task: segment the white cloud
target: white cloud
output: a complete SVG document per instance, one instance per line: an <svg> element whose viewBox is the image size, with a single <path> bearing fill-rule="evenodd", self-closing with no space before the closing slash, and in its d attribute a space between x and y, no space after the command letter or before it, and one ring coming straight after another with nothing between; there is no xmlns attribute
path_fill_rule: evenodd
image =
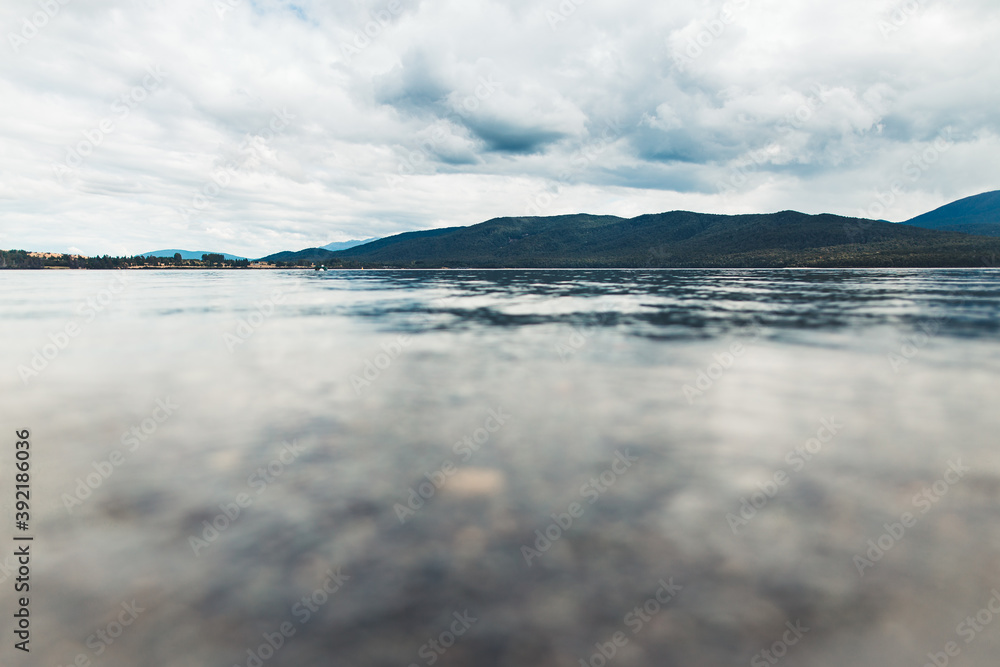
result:
<svg viewBox="0 0 1000 667"><path fill-rule="evenodd" d="M462 0L422 1L222 0L222 18L214 0L65 0L42 24L37 3L5 3L0 9L5 52L0 63L0 239L5 247L96 253L139 252L168 246L219 250L248 256L422 228L467 224L539 208L545 214L583 211L627 215L684 208L709 212L797 210L855 215L897 179L904 189L883 216L898 221L963 196L997 188L993 170L998 141L1000 8L991 0L819 1L741 0L651 4L634 0L588 0L560 14L560 2ZM915 178L905 163L947 129L953 145ZM295 116L280 132L265 130L276 111ZM79 165L62 172L72 155L99 139ZM163 82L150 87L148 67L163 68Z"/></svg>

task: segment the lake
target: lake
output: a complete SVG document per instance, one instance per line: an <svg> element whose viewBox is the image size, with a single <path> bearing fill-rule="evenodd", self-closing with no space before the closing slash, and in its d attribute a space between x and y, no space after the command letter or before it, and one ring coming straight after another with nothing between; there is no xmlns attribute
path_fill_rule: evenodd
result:
<svg viewBox="0 0 1000 667"><path fill-rule="evenodd" d="M3 506L13 534L14 430L31 430L31 665L126 667L385 665L566 666L713 665L995 665L1000 643L1000 270L906 270L464 271L0 271ZM3 642L12 642L14 559L3 562Z"/></svg>

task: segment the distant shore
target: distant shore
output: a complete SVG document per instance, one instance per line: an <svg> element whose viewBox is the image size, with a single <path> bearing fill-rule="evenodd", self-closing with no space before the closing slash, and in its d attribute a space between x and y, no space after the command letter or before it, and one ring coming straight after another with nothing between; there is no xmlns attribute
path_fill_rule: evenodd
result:
<svg viewBox="0 0 1000 667"><path fill-rule="evenodd" d="M312 262L301 261L295 262L274 262L254 261L246 259L226 259L223 255L209 254L200 259L183 259L179 256L169 257L142 256L120 257L106 255L97 257L18 250L0 250L0 269L48 269L57 270L80 269L140 269L217 270L221 269L242 270L266 270L295 268L308 269L314 268Z"/></svg>
<svg viewBox="0 0 1000 667"><path fill-rule="evenodd" d="M1000 255L993 253L967 253L939 256L898 254L886 257L877 252L864 254L849 255L812 251L795 253L789 252L767 257L720 257L714 262L699 258L672 264L663 260L652 260L643 266L594 261L575 263L539 259L537 264L529 261L522 264L494 262L473 263L454 260L399 262L346 260L320 261L313 259L268 262L245 260L227 260L218 255L210 260L181 259L158 257L90 257L0 250L0 270L228 270L306 270L310 271L369 270L642 270L665 269L812 269L993 268L998 267Z"/></svg>

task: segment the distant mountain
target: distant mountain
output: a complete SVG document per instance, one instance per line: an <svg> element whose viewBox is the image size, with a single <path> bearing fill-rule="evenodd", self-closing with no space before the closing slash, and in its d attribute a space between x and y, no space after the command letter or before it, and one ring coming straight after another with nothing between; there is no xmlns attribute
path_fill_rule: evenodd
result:
<svg viewBox="0 0 1000 667"><path fill-rule="evenodd" d="M332 251L336 251L348 249L374 241L379 240L379 237L374 237L364 240L353 240L341 242L334 242L320 247L323 249Z"/></svg>
<svg viewBox="0 0 1000 667"><path fill-rule="evenodd" d="M195 259L200 260L203 254L222 254L226 260L239 260L246 259L245 257L233 255L225 253L213 253L210 251L190 251L174 249L166 249L143 253L140 256L149 257L172 257L177 253L181 254L182 259Z"/></svg>
<svg viewBox="0 0 1000 667"><path fill-rule="evenodd" d="M324 247L310 248L298 251L285 251L273 254L259 260L272 262L277 261L287 262L292 261L302 261L325 262L336 256L334 251L329 250ZM413 232L409 232L390 237L386 239L373 239L371 243L381 242L390 239L396 239L427 235L433 235L457 229L464 229L461 227L455 227ZM354 246L350 249L355 249L362 246ZM365 242L367 248L369 242Z"/></svg>
<svg viewBox="0 0 1000 667"><path fill-rule="evenodd" d="M261 258L255 261L268 262L280 262L309 261L321 263L327 261L334 256L334 252L323 248L310 248L299 251L283 251Z"/></svg>
<svg viewBox="0 0 1000 667"><path fill-rule="evenodd" d="M983 266L985 257L1000 255L1000 239L924 229L909 225L828 215L809 215L793 211L776 213L729 216L678 211L627 218L580 214L549 217L496 218L476 225L403 233L337 252L316 248L270 255L268 261L309 261L334 266L422 268L452 267L513 268L548 267L765 267L798 266L863 267L890 266Z"/></svg>
<svg viewBox="0 0 1000 667"><path fill-rule="evenodd" d="M965 198L946 205L907 221L903 224L944 231L951 231L990 236L1000 236L1000 191L994 191Z"/></svg>

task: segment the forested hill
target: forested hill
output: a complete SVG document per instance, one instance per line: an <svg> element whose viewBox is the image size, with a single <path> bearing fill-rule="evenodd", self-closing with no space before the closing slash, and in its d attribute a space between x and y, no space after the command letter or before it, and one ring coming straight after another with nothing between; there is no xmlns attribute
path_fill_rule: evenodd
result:
<svg viewBox="0 0 1000 667"><path fill-rule="evenodd" d="M611 216L579 215L498 218L470 226L405 233L335 253L316 248L272 255L266 260L292 261L304 259L329 265L419 268L456 267L736 267L821 266L864 267L887 266L984 266L1000 253L1000 240L884 222L786 211L777 213L728 216L676 211L627 219Z"/></svg>
<svg viewBox="0 0 1000 667"><path fill-rule="evenodd" d="M951 203L907 221L905 224L943 231L955 231L981 235L1000 236L1000 191L993 191L965 198Z"/></svg>

